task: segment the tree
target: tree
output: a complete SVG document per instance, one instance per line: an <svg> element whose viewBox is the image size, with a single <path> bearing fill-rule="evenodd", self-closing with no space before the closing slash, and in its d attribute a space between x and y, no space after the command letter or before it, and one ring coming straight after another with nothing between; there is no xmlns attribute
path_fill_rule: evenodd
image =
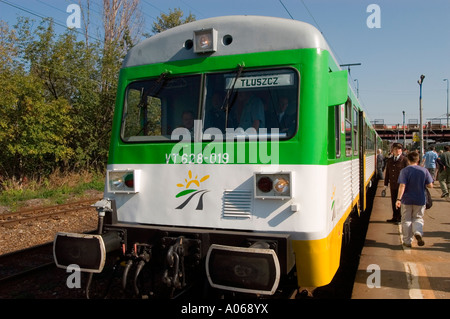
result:
<svg viewBox="0 0 450 319"><path fill-rule="evenodd" d="M18 49L15 44L17 40L16 32L14 30L10 30L6 22L0 20L0 72L14 67L14 59L17 59L18 55Z"/></svg>
<svg viewBox="0 0 450 319"><path fill-rule="evenodd" d="M153 23L152 31L156 34L166 30L186 23L196 21L195 15L190 13L188 17L184 19L181 17L185 14L178 8L173 9L169 9L169 14L167 15L161 12L161 16L157 18L157 22Z"/></svg>
<svg viewBox="0 0 450 319"><path fill-rule="evenodd" d="M76 36L73 32L69 31L56 38L54 28L53 20L43 20L36 30L32 31L29 19L19 20L19 40L23 47L22 57L30 64L29 73L35 75L42 80L48 91L46 97L50 99L57 99L62 96L68 100L74 95L74 86L72 85L74 78L78 76L78 72L74 68L75 64L73 63L77 58ZM32 37L26 35L35 33Z"/></svg>
<svg viewBox="0 0 450 319"><path fill-rule="evenodd" d="M25 20L18 30L10 30L5 23L0 21L0 147L3 151L0 160L0 169L2 176L21 178L26 175L40 175L45 172L50 173L57 165L63 165L69 161L73 152L68 142L72 128L69 102L64 98L56 99L50 98L44 84L36 73L29 71L32 67L26 68L26 56L23 52L32 36Z"/></svg>
<svg viewBox="0 0 450 319"><path fill-rule="evenodd" d="M50 101L62 98L68 101L71 106L70 110L73 128L72 132L68 138L69 144L73 151L73 155L69 164L69 168L95 168L102 169L106 165L119 71L121 64L126 52L133 44L133 39L138 36L138 28L130 27L135 21L139 21L138 0L104 0L104 28L105 36L103 42L98 41L88 42L89 12L83 9L84 41L77 41L76 34L72 29L58 36L55 35L52 19L43 20L37 28L33 30L29 19L21 19L16 27L19 38L19 45L22 58L31 73L44 84L44 96ZM90 2L86 1L88 11Z"/></svg>
<svg viewBox="0 0 450 319"><path fill-rule="evenodd" d="M84 0L85 8L82 7L84 32L84 39L78 40L75 30L69 30L57 36L52 19L43 19L35 28L30 18L19 18L18 22L11 30L6 23L0 20L0 148L4 151L0 160L0 178L14 177L20 179L25 176L42 177L57 169L76 169L91 168L104 169L108 152L119 70L126 52L136 43L141 33L142 23L139 6L140 0L103 0L104 41L96 40L92 41L88 33L90 18L90 0ZM153 28L155 33L196 19L192 14L183 20L183 12L179 9L173 9L168 15L162 14Z"/></svg>
<svg viewBox="0 0 450 319"><path fill-rule="evenodd" d="M2 173L8 177L13 177L20 179L24 176L40 176L51 173L56 167L62 166L69 161L73 153L68 141L72 129L69 103L63 98L50 101L46 100L44 95L45 89L37 77L33 75L25 74L21 68L13 70L4 70L0 75L0 147L3 151L0 160L0 166Z"/></svg>
<svg viewBox="0 0 450 319"><path fill-rule="evenodd" d="M65 137L69 146L72 150L72 156L65 162L66 168L84 168L92 163L91 155L97 159L102 158L102 163L106 161L105 151L92 142L98 140L97 127L100 123L98 119L104 115L99 107L100 77L99 67L100 63L99 51L99 44L95 43L88 46L84 41L77 41L75 33L69 30L58 36L55 33L52 20L43 20L37 28L33 31L30 19L19 19L16 29L18 34L17 42L20 49L20 54L30 76L33 76L36 83L42 86L42 94L46 102L58 104L60 99L68 102L70 106L69 110L72 126L70 135ZM99 169L105 164L97 164ZM104 129L103 124L99 125Z"/></svg>
<svg viewBox="0 0 450 319"><path fill-rule="evenodd" d="M140 13L139 6L140 0L103 0L103 16L104 38L104 50L109 51L110 47L119 45L123 51L122 53L125 55L131 44L137 40L143 25L143 21Z"/></svg>
<svg viewBox="0 0 450 319"><path fill-rule="evenodd" d="M108 151L112 121L116 97L119 71L123 60L128 50L132 47L139 37L141 33L143 25L143 21L139 7L140 0L103 0L103 15L104 41L102 46L99 66L100 78L100 89L98 97L97 120L97 124L94 129L94 134L97 139L92 141L91 145L97 145L99 152L97 157L93 153L92 160L96 163L103 161L105 164Z"/></svg>

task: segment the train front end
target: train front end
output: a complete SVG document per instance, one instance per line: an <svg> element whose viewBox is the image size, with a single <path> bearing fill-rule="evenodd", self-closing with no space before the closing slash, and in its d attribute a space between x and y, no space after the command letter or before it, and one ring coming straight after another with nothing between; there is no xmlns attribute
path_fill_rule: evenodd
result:
<svg viewBox="0 0 450 319"><path fill-rule="evenodd" d="M317 30L305 23L275 18L238 16L207 19L180 26L154 36L133 48L126 57L120 76L107 171L104 199L96 204L100 216L98 235L59 233L55 239L54 250L56 263L63 268L76 263L83 271L95 273L104 271L108 254L117 253L122 268L122 288L138 295L173 297L194 286L201 286L204 291L224 291L262 295L273 295L289 286L320 286L329 283L339 264L342 221L344 212L330 211L336 190L327 186L330 175L327 165L328 123L324 110L328 105L341 104L346 100L347 78L338 69L330 73L328 47ZM327 86L334 83L344 93L333 93ZM312 126L319 128L314 134L308 129Z"/></svg>

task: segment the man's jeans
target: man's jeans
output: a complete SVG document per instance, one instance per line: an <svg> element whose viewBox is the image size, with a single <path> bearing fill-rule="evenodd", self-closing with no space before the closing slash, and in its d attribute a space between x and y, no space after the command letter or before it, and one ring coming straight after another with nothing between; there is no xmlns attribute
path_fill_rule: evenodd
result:
<svg viewBox="0 0 450 319"><path fill-rule="evenodd" d="M418 231L423 237L423 226L424 222L423 218L425 211L425 205L421 206L417 205L409 205L401 204L401 220L403 240L404 244L411 244L413 236Z"/></svg>

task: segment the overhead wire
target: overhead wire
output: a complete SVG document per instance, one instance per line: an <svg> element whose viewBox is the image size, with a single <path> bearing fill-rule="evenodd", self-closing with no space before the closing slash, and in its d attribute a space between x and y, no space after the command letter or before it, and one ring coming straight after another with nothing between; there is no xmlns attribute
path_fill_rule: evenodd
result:
<svg viewBox="0 0 450 319"><path fill-rule="evenodd" d="M194 11L199 13L201 15L199 16L205 17L205 15L201 12L195 8L191 5L186 2L187 1L179 0L179 1Z"/></svg>
<svg viewBox="0 0 450 319"><path fill-rule="evenodd" d="M301 0L302 3L309 15L312 19L315 25L327 42L334 55L338 61L339 64L343 64L341 62L343 61L340 57L337 52L333 47L331 43L324 33L318 22L304 1L305 0ZM349 71L348 73L350 80L350 85L356 90L360 92L360 90L359 89L355 87L355 79L353 79L353 77ZM361 105L365 105L364 101L360 94L358 94L357 98L360 102ZM368 115L370 116L369 111L365 110Z"/></svg>
<svg viewBox="0 0 450 319"><path fill-rule="evenodd" d="M301 0L301 1L303 5L307 11L309 15L310 15L319 31L323 34L323 32L321 28L313 15L309 9L306 5L304 1L305 0Z"/></svg>
<svg viewBox="0 0 450 319"><path fill-rule="evenodd" d="M40 14L36 12L31 10L15 4L5 0L0 0L0 2L5 3L5 4L25 12L32 15L40 18L44 20L52 20L54 24L63 27L67 29L68 27L67 25L58 21L53 18L46 16ZM75 28L74 28L70 30L81 35L85 36L83 33L79 31ZM90 35L87 36L95 40L100 41L99 39Z"/></svg>
<svg viewBox="0 0 450 319"><path fill-rule="evenodd" d="M2 2L15 8L40 18L43 20L52 20L55 24L63 27L72 31L80 34L85 35L75 29L71 29L67 27L68 26L57 21L50 17L44 16L34 11L9 2L5 0L0 0ZM72 76L76 77L76 78L97 83L97 84L101 84L100 81L76 74L71 73L54 67L42 64L38 62L33 62L35 65L47 68L57 72L61 75ZM12 60L19 63L23 63L22 59L20 58L11 57ZM92 38L95 40L100 41L100 40L92 36L88 35L88 37ZM40 1L38 0L38 2L42 2Z"/></svg>
<svg viewBox="0 0 450 319"><path fill-rule="evenodd" d="M25 12L29 14L37 17L43 20L52 20L55 25L62 27L66 29L69 29L76 33L85 37L86 35L85 33L80 31L75 28L69 28L66 23L60 21L52 17L46 16L35 11L16 4L6 0L0 0L2 2L21 11ZM67 14L67 12L50 4L44 2L40 0L35 0L38 2L51 8L63 13ZM99 38L88 33L87 36L91 39L96 41L103 42ZM150 15L144 10L142 10L144 15L156 21L156 18ZM97 14L101 17L103 15L98 11L91 8L88 10ZM146 0L145 2L149 5L159 10L161 10L154 6ZM95 2L91 3L99 8L102 8ZM95 19L91 19L91 22L97 20ZM97 25L97 29L102 28ZM70 0L65 0L68 1L70 4ZM99 19L101 22L101 18Z"/></svg>
<svg viewBox="0 0 450 319"><path fill-rule="evenodd" d="M72 31L83 36L87 36L85 34L79 31L75 28L68 28L67 24L48 16L46 16L35 11L24 7L6 0L0 0L0 2L24 12L31 15L39 18L43 20L51 20L54 24L64 28ZM40 0L35 0L38 2L51 8L63 13L68 13L61 9ZM62 70L57 69L50 66L44 66L52 69L60 74L65 75L63 74L69 75L69 73ZM147 1L143 0L144 3L154 8L163 13L165 13L164 11ZM95 82L100 84L100 81L76 75L74 75L78 78L86 80ZM88 34L88 37L94 40L101 42L98 38ZM100 12L90 8L90 11L94 12L100 16L102 15ZM144 14L156 21L156 18L147 14L144 10ZM101 7L95 2L91 2L100 9ZM12 58L17 62L21 63L20 59ZM39 62L35 62L35 65L39 65L42 66ZM74 76L73 74L70 75Z"/></svg>
<svg viewBox="0 0 450 319"><path fill-rule="evenodd" d="M279 0L280 3L284 8L288 14L291 18L292 19L294 20L293 16L291 14L287 8L281 0Z"/></svg>
<svg viewBox="0 0 450 319"><path fill-rule="evenodd" d="M165 13L163 14L167 14L167 13L158 7L157 7L148 1L144 0L142 0L144 3L154 8L155 9L156 9L160 12Z"/></svg>
<svg viewBox="0 0 450 319"><path fill-rule="evenodd" d="M91 2L92 5L97 7L99 11L93 10L95 9L89 8L89 11L91 11L95 13L99 16L99 21L102 21L103 17L103 13L101 12L100 11L103 11L103 7L101 5L94 1ZM139 13L155 21L156 21L156 18L147 13L149 11L147 10L139 10ZM72 0L66 0L66 2L70 3L74 1ZM145 2L150 5L152 5L146 1ZM146 25L145 27L144 25L144 29L147 29ZM100 26L100 28L103 28L103 26ZM148 30L143 30L146 31L150 31ZM152 6L155 8L157 7ZM36 0L39 1L41 0ZM83 11L83 6L82 9Z"/></svg>

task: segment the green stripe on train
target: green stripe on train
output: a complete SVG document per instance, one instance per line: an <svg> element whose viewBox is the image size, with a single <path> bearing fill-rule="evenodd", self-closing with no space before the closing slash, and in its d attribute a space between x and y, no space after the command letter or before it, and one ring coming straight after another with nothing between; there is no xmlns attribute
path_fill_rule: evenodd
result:
<svg viewBox="0 0 450 319"><path fill-rule="evenodd" d="M316 49L300 49L296 50L263 52L230 56L210 57L126 68L120 70L119 81L108 164L156 164L173 163L172 149L179 142L137 143L126 143L121 140L120 134L126 87L133 81L159 77L162 72L170 72L170 76L231 71L237 70L238 65L244 65L246 70L253 68L259 69L264 68L292 67L298 70L300 74L299 114L297 134L289 140L279 142L278 149L279 153L277 157L272 156L272 142L258 142L257 151L261 148L271 157L270 163L264 158L257 157L256 162L250 153L254 148L253 142L241 142L230 144L224 143L222 147L224 151L230 146L235 155L233 159L229 158L227 163L247 164L251 163L260 164L291 164L324 165L352 159L343 155L336 159L329 159L330 147L334 148L334 141L329 140L334 132L334 122L329 120L329 116L335 114L329 110L332 105L343 104L342 97L347 95L347 82L346 71L337 72L338 68L333 59L327 51ZM188 162L207 163L195 153L189 157ZM245 143L245 159L237 159L242 143ZM197 149L204 149L210 142L203 142L201 148L197 144ZM343 147L345 147L345 137L343 133L341 139ZM225 161L219 162L217 155L215 164L223 164ZM330 102L329 98L335 99Z"/></svg>

